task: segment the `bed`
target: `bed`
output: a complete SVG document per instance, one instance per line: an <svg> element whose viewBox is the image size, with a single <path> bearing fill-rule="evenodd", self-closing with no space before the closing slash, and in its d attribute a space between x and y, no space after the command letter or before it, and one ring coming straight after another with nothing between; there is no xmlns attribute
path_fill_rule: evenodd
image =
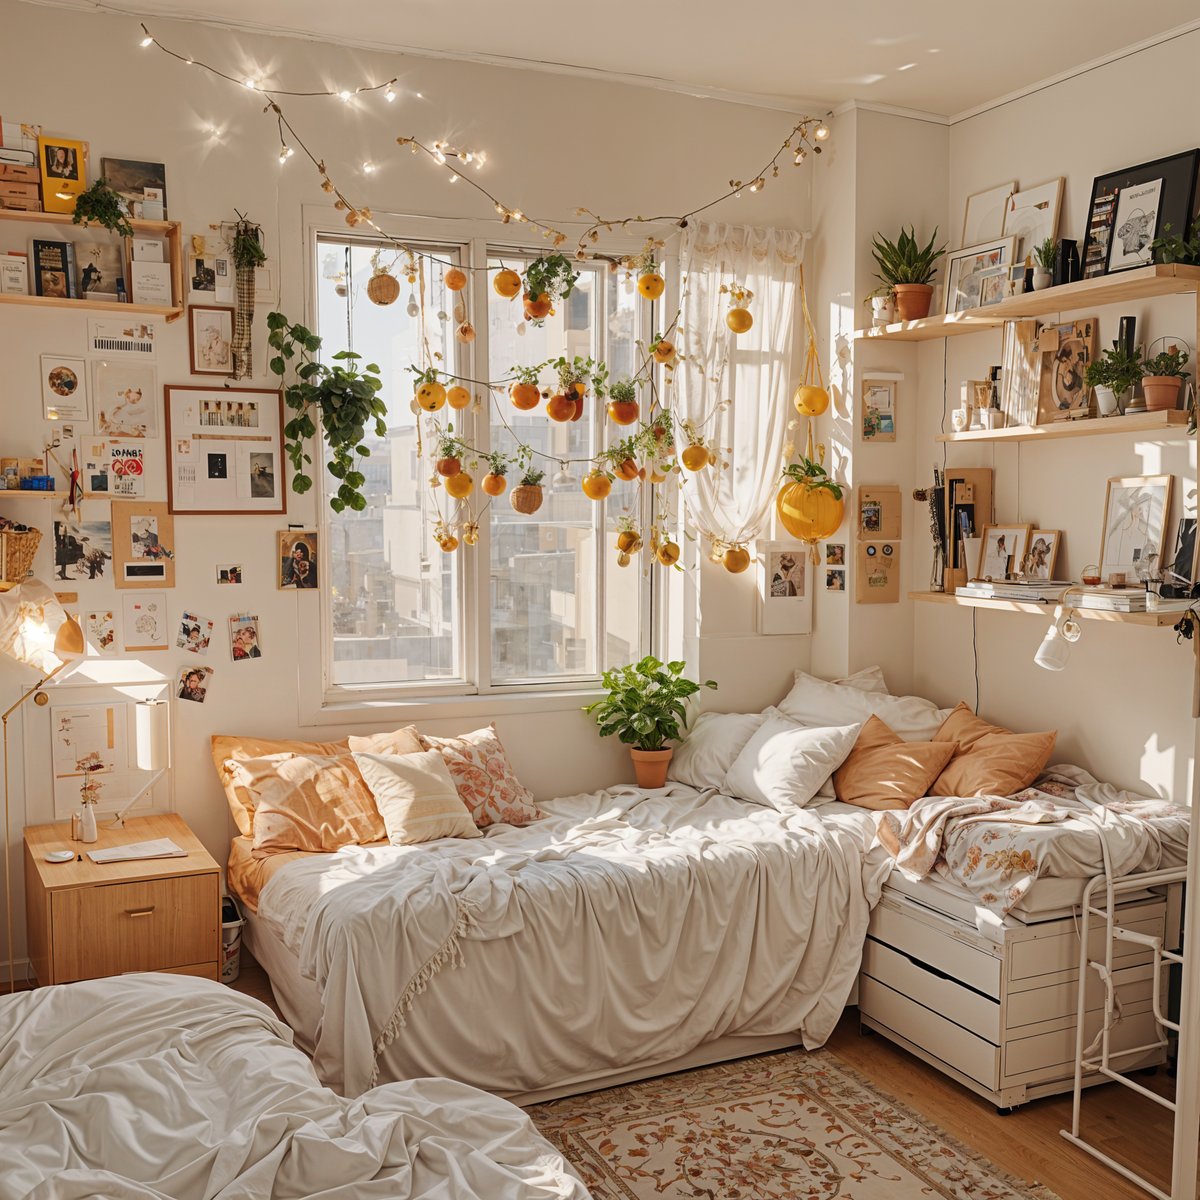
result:
<svg viewBox="0 0 1200 1200"><path fill-rule="evenodd" d="M209 981L160 974L127 976L49 987L0 999L0 1197L117 1195L134 1198L278 1197L423 1197L447 1200L587 1200L588 1191L518 1108L449 1079L417 1079L378 1087L354 1100L344 1100L319 1084L306 1057L291 1045L291 1032L260 1003Z"/></svg>
<svg viewBox="0 0 1200 1200"><path fill-rule="evenodd" d="M350 846L331 854L251 858L244 839L235 839L228 879L248 907L247 945L271 976L277 1000L326 1083L355 1095L381 1079L436 1073L527 1103L706 1062L795 1045L819 1046L828 1038L854 988L867 922L890 862L881 847L873 846L875 822L862 810L784 812L676 783L652 793L623 787L543 803L544 819L524 827L494 826L477 840L445 839L416 846Z"/></svg>

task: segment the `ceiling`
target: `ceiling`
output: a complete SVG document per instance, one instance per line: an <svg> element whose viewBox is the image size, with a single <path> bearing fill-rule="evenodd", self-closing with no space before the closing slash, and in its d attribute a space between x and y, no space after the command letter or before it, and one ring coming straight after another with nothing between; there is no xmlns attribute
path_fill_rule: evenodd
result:
<svg viewBox="0 0 1200 1200"><path fill-rule="evenodd" d="M741 6L725 0L560 0L524 6L485 0L361 0L333 4L326 0L121 0L120 11L183 18L357 46L553 69L576 69L708 94L726 93L792 108L814 100L835 104L854 99L950 116L969 110L1196 21L1196 0L1159 0L1138 5L1133 22L1127 0L1015 0L986 5L968 0L849 0L819 5L807 0L762 0ZM69 7L105 8L104 1L64 0Z"/></svg>

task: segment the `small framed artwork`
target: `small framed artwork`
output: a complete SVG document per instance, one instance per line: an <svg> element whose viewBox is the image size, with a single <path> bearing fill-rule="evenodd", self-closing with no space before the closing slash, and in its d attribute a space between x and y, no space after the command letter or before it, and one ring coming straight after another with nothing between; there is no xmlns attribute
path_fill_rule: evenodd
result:
<svg viewBox="0 0 1200 1200"><path fill-rule="evenodd" d="M1007 426L1031 426L1037 423L1041 368L1041 355L1038 342L1039 322L1033 319L1005 322L1002 343L1001 406Z"/></svg>
<svg viewBox="0 0 1200 1200"><path fill-rule="evenodd" d="M1017 245L1014 257L1021 260L1032 254L1037 246L1057 235L1064 181L1062 176L1015 193L1009 197L1006 205L1002 232L1004 236L1016 236Z"/></svg>
<svg viewBox="0 0 1200 1200"><path fill-rule="evenodd" d="M1083 318L1071 322L1043 327L1038 336L1038 348L1041 358L1038 395L1038 424L1088 417L1090 408L1091 389L1086 383L1087 366L1096 358L1098 350L1098 322L1096 318Z"/></svg>
<svg viewBox="0 0 1200 1200"><path fill-rule="evenodd" d="M1150 263L1149 243L1168 227L1179 236L1185 236L1192 220L1200 149L1191 149L1181 153L1098 176L1093 180L1081 265L1083 278L1092 278L1110 272L1132 269Z"/></svg>
<svg viewBox="0 0 1200 1200"><path fill-rule="evenodd" d="M805 547L785 542L759 543L758 556L760 579L759 631L762 635L809 633L812 629L812 589L809 572L808 554Z"/></svg>
<svg viewBox="0 0 1200 1200"><path fill-rule="evenodd" d="M1010 578L1025 559L1031 527L1028 523L1008 525L985 525L982 534L976 577L981 579L1002 580Z"/></svg>
<svg viewBox="0 0 1200 1200"><path fill-rule="evenodd" d="M896 407L898 383L904 376L892 373L864 373L861 394L861 430L863 441L892 442L896 441Z"/></svg>
<svg viewBox="0 0 1200 1200"><path fill-rule="evenodd" d="M216 566L216 584L221 585L240 585L243 581L243 569L241 564L227 564Z"/></svg>
<svg viewBox="0 0 1200 1200"><path fill-rule="evenodd" d="M43 211L55 213L73 213L78 196L86 190L88 146L86 142L54 137L38 136L38 151L42 175Z"/></svg>
<svg viewBox="0 0 1200 1200"><path fill-rule="evenodd" d="M111 360L94 360L92 364L92 388L95 417L94 427L97 434L110 438L135 439L157 438L159 433L157 377L155 366L151 363L118 358Z"/></svg>
<svg viewBox="0 0 1200 1200"><path fill-rule="evenodd" d="M317 589L319 585L319 573L318 532L292 529L278 532L277 539L279 572L278 585L279 589Z"/></svg>
<svg viewBox="0 0 1200 1200"><path fill-rule="evenodd" d="M1010 266L998 266L984 270L979 273L979 307L988 307L999 303L1006 298L1009 292Z"/></svg>
<svg viewBox="0 0 1200 1200"><path fill-rule="evenodd" d="M148 200L152 206L161 204L161 212L154 206L154 219L166 220L166 208L165 165L158 163L120 158L101 157L101 175L124 200L132 218L149 218L143 207Z"/></svg>
<svg viewBox="0 0 1200 1200"><path fill-rule="evenodd" d="M1191 596L1200 564L1197 552L1200 541L1197 537L1197 517L1184 517L1179 520L1172 552L1166 564L1169 575L1165 574L1161 593L1164 598L1186 598Z"/></svg>
<svg viewBox="0 0 1200 1200"><path fill-rule="evenodd" d="M1010 236L968 246L948 255L944 265L946 276L946 294L945 313L951 314L965 311L980 306L981 274L995 268L1009 266L1014 260L1015 237Z"/></svg>
<svg viewBox="0 0 1200 1200"><path fill-rule="evenodd" d="M165 650L170 647L170 632L167 621L167 596L161 592L147 592L123 597L122 610L126 652L137 652Z"/></svg>
<svg viewBox="0 0 1200 1200"><path fill-rule="evenodd" d="M113 501L111 506L112 540L114 567L114 587L121 589L150 588L173 588L175 583L175 560L173 519L164 503L144 501Z"/></svg>
<svg viewBox="0 0 1200 1200"><path fill-rule="evenodd" d="M1012 297L1024 293L1026 278L1029 270L1022 261L1008 267L1008 283L1007 294Z"/></svg>
<svg viewBox="0 0 1200 1200"><path fill-rule="evenodd" d="M40 360L42 383L43 415L46 420L57 421L89 421L89 413L86 380L86 363L84 359L42 353Z"/></svg>
<svg viewBox="0 0 1200 1200"><path fill-rule="evenodd" d="M846 547L844 543L826 543L825 548L825 561L827 566L832 567L844 567L846 562L845 555Z"/></svg>
<svg viewBox="0 0 1200 1200"><path fill-rule="evenodd" d="M1054 573L1063 533L1058 530L1048 530L1034 529L1029 533L1028 550L1023 561L1023 567L1026 577L1031 579L1050 581L1055 579Z"/></svg>
<svg viewBox="0 0 1200 1200"><path fill-rule="evenodd" d="M970 246L1003 236L1007 232L1004 228L1005 216L1010 201L1017 188L1015 180L973 194L967 198L960 246Z"/></svg>
<svg viewBox="0 0 1200 1200"><path fill-rule="evenodd" d="M844 593L846 589L845 582L846 571L842 569L827 569L825 573L825 587L826 591Z"/></svg>
<svg viewBox="0 0 1200 1200"><path fill-rule="evenodd" d="M226 306L188 305L190 372L194 375L230 375L234 368L231 346L233 337L234 308Z"/></svg>
<svg viewBox="0 0 1200 1200"><path fill-rule="evenodd" d="M222 514L281 514L287 512L282 466L283 400L278 390L169 385L164 389L168 462L168 501L171 513Z"/></svg>
<svg viewBox="0 0 1200 1200"><path fill-rule="evenodd" d="M1136 583L1138 569L1146 566L1151 555L1162 558L1170 506L1173 475L1164 474L1138 477L1116 477L1108 479L1102 529L1101 576L1104 583Z"/></svg>

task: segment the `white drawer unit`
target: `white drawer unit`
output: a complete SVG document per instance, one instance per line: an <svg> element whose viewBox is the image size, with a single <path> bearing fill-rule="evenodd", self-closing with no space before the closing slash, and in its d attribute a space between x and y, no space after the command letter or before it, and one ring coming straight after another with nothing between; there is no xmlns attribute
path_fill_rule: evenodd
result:
<svg viewBox="0 0 1200 1200"><path fill-rule="evenodd" d="M1072 915L1027 924L1009 919L993 941L964 920L887 887L870 920L859 982L861 1025L882 1034L1005 1110L1037 1097L1072 1090L1074 1070L1080 927ZM1151 951L1118 941L1113 966L1120 1019L1110 1034L1113 1051L1156 1042ZM1156 936L1168 936L1168 899L1145 895L1120 906L1120 925ZM1090 1041L1103 1022L1104 989L1098 975L1088 979L1086 1035ZM1165 1051L1156 1049L1122 1063L1123 1071L1165 1062ZM1101 954L1103 930L1094 929L1094 953Z"/></svg>

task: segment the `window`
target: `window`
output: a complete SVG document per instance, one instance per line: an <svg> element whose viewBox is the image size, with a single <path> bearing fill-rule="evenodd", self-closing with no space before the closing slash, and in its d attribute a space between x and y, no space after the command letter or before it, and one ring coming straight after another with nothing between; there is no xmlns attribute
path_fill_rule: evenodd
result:
<svg viewBox="0 0 1200 1200"><path fill-rule="evenodd" d="M541 407L519 412L502 390L471 408L437 413L481 456L465 465L478 483L489 468L481 455L492 450L512 456L520 443L533 447L533 466L545 472L543 505L533 516L514 512L509 497L521 474L510 466L507 492L493 500L476 488L466 503L479 525L479 544L445 554L431 538L435 521L455 515L454 503L441 488L431 489L432 446L419 458L419 442L430 437L430 418L412 413L413 378L407 367L423 362L422 337L443 368L476 379L507 379L514 369L563 355L604 359L615 377L634 371L644 301L603 265L579 264L580 277L571 296L539 327L521 322L521 300L504 300L478 275L461 295L444 289L444 264L506 265L520 271L538 252L488 246L485 242L422 245L441 262L425 258L416 284L408 284L401 259L390 268L401 282L401 298L387 307L373 304L366 292L375 253L385 267L396 257L394 248L363 240L321 235L317 247L317 324L325 355L350 348L380 366L388 408L388 436L368 442L366 511L335 514L321 500L331 587L324 597L323 646L327 693L344 696L350 688L459 694L497 689L587 684L608 668L643 654L649 623L649 574L637 562L620 569L604 521L648 501L634 485L618 484L603 504L587 499L579 487L591 456L622 434L590 393L581 420L559 425ZM455 341L456 305L466 298L478 336L471 347ZM556 381L549 368L540 380L548 390Z"/></svg>

